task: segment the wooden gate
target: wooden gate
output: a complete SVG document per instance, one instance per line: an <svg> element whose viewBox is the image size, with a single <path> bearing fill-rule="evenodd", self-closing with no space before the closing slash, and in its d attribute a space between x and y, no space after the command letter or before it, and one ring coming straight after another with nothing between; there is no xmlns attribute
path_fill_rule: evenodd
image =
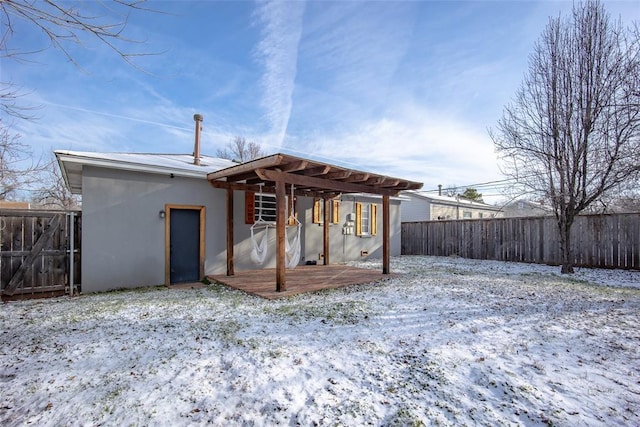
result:
<svg viewBox="0 0 640 427"><path fill-rule="evenodd" d="M80 268L81 212L41 211L27 210L23 211L9 210L0 210L0 288L3 300L55 296L79 292Z"/></svg>

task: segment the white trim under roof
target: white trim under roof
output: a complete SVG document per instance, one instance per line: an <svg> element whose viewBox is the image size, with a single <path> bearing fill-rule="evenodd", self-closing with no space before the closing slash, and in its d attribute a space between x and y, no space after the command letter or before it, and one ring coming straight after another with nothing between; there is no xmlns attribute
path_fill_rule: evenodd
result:
<svg viewBox="0 0 640 427"><path fill-rule="evenodd" d="M193 155L179 154L114 153L81 152L65 150L54 151L65 181L72 193L82 193L82 170L84 166L93 166L121 170L158 174L171 174L182 177L206 179L209 173L235 165L232 161L215 157L201 156L201 164L196 166L193 162Z"/></svg>

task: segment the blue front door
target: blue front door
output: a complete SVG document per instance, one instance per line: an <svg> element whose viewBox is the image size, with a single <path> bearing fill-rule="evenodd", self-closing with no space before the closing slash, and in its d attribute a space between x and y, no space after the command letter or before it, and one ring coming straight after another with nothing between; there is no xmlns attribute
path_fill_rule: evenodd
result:
<svg viewBox="0 0 640 427"><path fill-rule="evenodd" d="M200 214L199 210L191 209L171 209L170 214L170 283L194 282L199 280L200 262Z"/></svg>

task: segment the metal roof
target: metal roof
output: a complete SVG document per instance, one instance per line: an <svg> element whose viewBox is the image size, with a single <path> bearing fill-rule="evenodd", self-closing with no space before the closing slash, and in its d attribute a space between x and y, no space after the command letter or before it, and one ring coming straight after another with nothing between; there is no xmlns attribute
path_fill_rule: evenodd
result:
<svg viewBox="0 0 640 427"><path fill-rule="evenodd" d="M454 197L437 195L414 191L410 191L402 194L409 198L416 198L426 200L432 203L437 204L456 206L464 206L472 208L496 211L500 211L501 207L460 197Z"/></svg>
<svg viewBox="0 0 640 427"><path fill-rule="evenodd" d="M82 187L82 171L85 166L94 166L122 170L161 174L172 174L176 176L206 179L207 173L228 167L236 163L229 160L206 156L200 156L201 165L195 165L193 155L179 154L121 153L85 152L62 150L56 150L55 153L64 178L72 193L81 193Z"/></svg>

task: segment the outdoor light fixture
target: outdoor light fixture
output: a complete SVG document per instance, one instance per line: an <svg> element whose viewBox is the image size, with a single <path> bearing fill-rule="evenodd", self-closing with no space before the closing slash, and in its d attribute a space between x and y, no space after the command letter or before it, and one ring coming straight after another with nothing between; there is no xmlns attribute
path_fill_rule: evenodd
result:
<svg viewBox="0 0 640 427"><path fill-rule="evenodd" d="M162 211L159 211L159 217L162 219L164 219L166 214L164 210L160 210Z"/></svg>

